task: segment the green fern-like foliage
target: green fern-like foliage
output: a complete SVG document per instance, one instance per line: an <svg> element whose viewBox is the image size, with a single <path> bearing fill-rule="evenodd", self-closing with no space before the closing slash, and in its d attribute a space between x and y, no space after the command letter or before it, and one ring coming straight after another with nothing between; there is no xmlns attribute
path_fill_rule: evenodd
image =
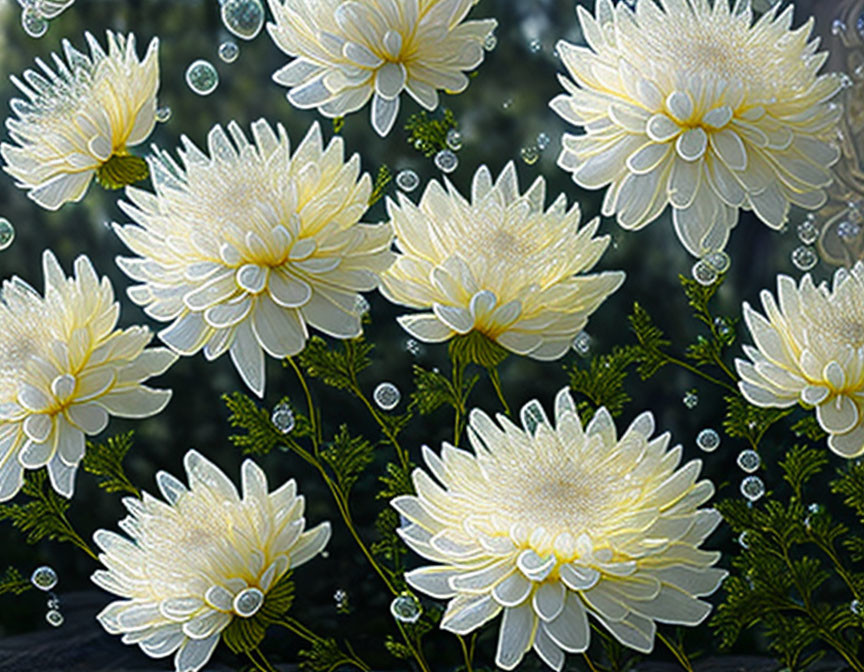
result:
<svg viewBox="0 0 864 672"><path fill-rule="evenodd" d="M266 455L276 448L285 446L287 436L274 426L271 420L271 412L267 408L260 406L246 394L236 391L222 397L230 413L228 419L230 426L243 431L228 437L234 446L241 449L244 455ZM308 418L295 409L288 398L283 398L280 403L288 405L294 414L295 424L291 432L292 437L304 437L312 435L312 428Z"/></svg>
<svg viewBox="0 0 864 672"><path fill-rule="evenodd" d="M646 310L638 303L634 303L633 311L629 317L630 326L639 344L637 372L644 381L654 375L669 362L669 356L663 350L672 343L664 336L663 331L655 325L653 320Z"/></svg>
<svg viewBox="0 0 864 672"><path fill-rule="evenodd" d="M791 413L790 409L760 408L748 403L741 395L729 395L723 398L727 405L723 426L727 435L733 438L744 438L753 446L758 446L765 433L777 422Z"/></svg>
<svg viewBox="0 0 864 672"><path fill-rule="evenodd" d="M387 188L394 178L391 169L385 164L380 166L368 201L368 206L370 207L376 204L385 194Z"/></svg>
<svg viewBox="0 0 864 672"><path fill-rule="evenodd" d="M799 420L792 425L791 430L798 438L806 438L812 441L820 441L828 435L822 429L813 415L808 415Z"/></svg>
<svg viewBox="0 0 864 672"><path fill-rule="evenodd" d="M300 660L299 665L300 670L311 672L331 672L344 665L354 663L340 649L335 639L329 638L320 638L311 643L309 648L302 649L298 652Z"/></svg>
<svg viewBox="0 0 864 672"><path fill-rule="evenodd" d="M346 498L351 488L365 469L374 460L374 446L368 441L362 437L351 437L347 425L341 425L338 433L334 438L331 446L321 451L321 459L329 465L334 472L339 489Z"/></svg>
<svg viewBox="0 0 864 672"><path fill-rule="evenodd" d="M26 543L33 544L45 539L72 543L94 557L91 549L74 529L66 517L66 513L70 506L70 501L57 494L50 486L45 470L26 472L21 492L29 500L23 504L0 504L0 521L7 520L16 528L26 535Z"/></svg>
<svg viewBox="0 0 864 672"><path fill-rule="evenodd" d="M133 445L134 432L130 431L109 438L103 443L87 442L87 449L81 465L86 472L97 475L99 487L110 493L125 493L140 498L140 491L131 483L124 470L123 461Z"/></svg>
<svg viewBox="0 0 864 672"><path fill-rule="evenodd" d="M432 117L427 111L421 111L410 116L404 127L408 134L407 141L425 156L430 157L440 151L449 148L446 141L449 130L458 128L458 123L452 111L445 108L439 117Z"/></svg>
<svg viewBox="0 0 864 672"><path fill-rule="evenodd" d="M16 595L22 594L33 587L31 583L21 575L21 573L15 568L10 566L0 578L0 595L8 593Z"/></svg>
<svg viewBox="0 0 864 672"><path fill-rule="evenodd" d="M455 408L464 406L464 403L480 376L475 375L468 379L463 380L461 393L457 391L453 381L439 372L415 365L413 369L414 375L414 390L411 394L411 406L417 410L421 415L427 415L432 413L442 406L448 405Z"/></svg>
<svg viewBox="0 0 864 672"><path fill-rule="evenodd" d="M579 362L574 362L568 371L570 387L580 398L578 408L583 421L588 420L599 407L604 406L614 416L620 415L631 398L624 387L630 365L640 361L641 349L633 346L614 347L611 353L593 357L587 368L582 368Z"/></svg>
<svg viewBox="0 0 864 672"><path fill-rule="evenodd" d="M720 501L716 506L738 537L742 550L732 561L732 572L723 585L725 597L711 621L723 647L733 646L744 628L759 628L780 662L790 670L802 670L831 648L855 669L861 669L858 657L861 641L861 619L853 607L864 593L864 575L847 567L838 550L854 539L846 525L835 520L823 504L805 504L806 485L823 473L827 460L822 449L794 445L778 464L791 492L785 501L774 492L753 506L739 498ZM831 487L836 492L853 491L855 486L848 470ZM839 591L845 595L840 601L833 596ZM854 497L864 501L864 495L857 493Z"/></svg>
<svg viewBox="0 0 864 672"><path fill-rule="evenodd" d="M342 340L337 346L330 348L324 339L313 335L299 357L299 361L310 377L317 378L327 385L339 389L354 390L357 386L358 374L371 365L370 354L375 346L367 342L363 336L353 339Z"/></svg>
<svg viewBox="0 0 864 672"><path fill-rule="evenodd" d="M264 639L268 627L281 620L290 609L294 600L295 588L289 572L282 577L266 594L264 603L258 611L250 618L235 617L221 633L222 640L232 652L239 654L247 653L257 648Z"/></svg>

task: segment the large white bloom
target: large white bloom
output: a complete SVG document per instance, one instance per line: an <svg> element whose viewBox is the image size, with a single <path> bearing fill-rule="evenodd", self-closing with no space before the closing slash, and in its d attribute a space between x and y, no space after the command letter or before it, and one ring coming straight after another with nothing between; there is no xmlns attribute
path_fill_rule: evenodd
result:
<svg viewBox="0 0 864 672"><path fill-rule="evenodd" d="M234 121L228 125L228 134L217 124L208 135L209 157L184 136L180 167L164 151L149 159L156 194L129 187L120 208L136 223L113 228L126 245L143 258L118 258L118 264L131 279L144 283L130 288L128 295L156 320L172 322L158 337L182 356L203 351L210 361L227 351L247 386L262 396L265 384L265 352L278 359L301 352L308 338L308 324L335 338L351 338L361 334L361 319L356 309L359 293L378 287L378 274L392 263L390 225L357 224L368 207L372 181L367 173L360 177L360 158L355 154L347 163L343 159L343 140L336 136L325 149L317 122L292 154L289 139L281 124L275 130L263 119L252 125L253 144Z"/></svg>
<svg viewBox="0 0 864 672"><path fill-rule="evenodd" d="M817 286L807 273L798 285L790 276L779 275L777 281L777 302L770 292L763 290L761 300L767 318L744 303L744 317L756 347L743 346L751 362L736 359L736 367L742 378L740 389L749 402L764 407L791 407L799 402L816 407L816 416L821 427L829 434L828 445L837 454L850 458L864 454L864 262L859 261L851 270L837 269L831 288L824 282Z"/></svg>
<svg viewBox="0 0 864 672"><path fill-rule="evenodd" d="M0 296L0 476L0 502L11 498L21 489L23 470L46 466L53 489L70 498L73 492L75 471L85 452L85 435L96 435L106 428L110 415L142 419L160 412L170 399L171 391L152 389L142 384L149 378L163 373L177 358L166 348L146 348L153 335L146 327L116 328L120 310L108 278L99 279L86 255L75 260L75 276L67 279L52 252L43 253L44 298L18 276L4 282Z"/></svg>
<svg viewBox="0 0 864 672"><path fill-rule="evenodd" d="M415 337L426 342L438 342L476 330L510 351L543 360L556 359L566 352L576 334L584 328L589 317L624 280L623 271L587 273L597 262L609 244L609 236L594 237L599 224L599 218L580 228L580 210L577 203L568 208L563 193L545 209L545 181L539 177L524 194L520 194L515 165L510 161L494 183L488 167L481 166L474 176L470 203L445 178L446 190L434 179L428 184L418 206L400 192L398 204L388 199L388 209L396 234L399 253L396 263L382 276L382 292L390 301L429 312L399 317L400 324Z"/></svg>
<svg viewBox="0 0 864 672"><path fill-rule="evenodd" d="M63 40L65 61L53 53L54 71L40 59L36 61L42 73L27 69L22 80L13 76L12 81L30 100L13 99L10 105L17 118L7 118L6 125L14 144L3 143L0 147L5 169L37 204L54 211L65 203L81 200L94 176L107 188L115 188L147 177L143 159L129 155L128 148L141 143L149 136L155 124L156 97L159 84L158 39L152 40L143 59L138 61L134 34L127 37L107 31L107 54L89 32L86 36L91 52L90 57L75 49L67 40Z"/></svg>
<svg viewBox="0 0 864 672"><path fill-rule="evenodd" d="M98 557L108 569L97 570L91 578L98 586L124 599L111 602L96 618L110 634L122 634L125 644L137 644L148 657L160 658L173 654L176 672L197 672L207 663L224 630L234 618L251 618L263 606L269 590L287 573L315 557L327 545L331 530L327 521L305 532L304 503L293 478L270 494L265 473L249 459L242 466L242 498L225 474L195 450L187 452L184 461L189 488L166 472L158 472L156 481L167 504L145 492L142 499L127 497L123 501L130 514L118 524L131 539L103 529L94 533L94 541L103 552Z"/></svg>
<svg viewBox="0 0 864 672"><path fill-rule="evenodd" d="M653 649L656 622L689 625L702 623L712 606L697 597L713 594L727 572L711 567L721 555L698 547L722 520L715 509L697 509L715 492L711 481L697 481L702 462L694 459L679 469L681 446L668 450L669 433L654 438L653 414L642 413L619 439L611 415L601 407L584 430L567 389L557 394L554 429L536 400L522 408L522 429L499 414L497 425L478 409L471 412L469 432L473 453L444 444L440 457L424 446L424 459L435 480L420 468L412 476L417 495L398 497L391 503L408 521L398 532L409 546L433 564L408 572L405 579L417 590L437 598L450 600L440 626L463 636L502 614L495 665L506 670L514 669L531 647L552 669L562 669L566 652L585 652L590 641L589 614L624 645L646 653Z"/></svg>
<svg viewBox="0 0 864 672"><path fill-rule="evenodd" d="M424 108L432 111L439 105L438 89L457 94L468 86L469 79L464 73L477 67L484 60L483 42L497 25L493 19L463 21L476 0L269 0L275 23L268 24L268 30L278 47L295 59L274 74L274 81L290 88L287 99L298 108L317 108L326 117L339 117L360 109L372 98L371 122L378 135L386 136L393 126L399 109L401 93L406 92Z"/></svg>
<svg viewBox="0 0 864 672"><path fill-rule="evenodd" d="M829 101L842 87L839 73L817 75L828 53L817 53L819 39L809 40L813 19L791 31L793 7L778 2L754 23L749 0L737 0L730 11L729 0L659 0L638 0L634 11L624 2L597 0L595 16L577 6L588 49L561 42L557 48L575 84L562 75L561 82L568 92L553 99L551 106L566 120L585 129L582 135L565 135L559 163L583 188L607 188L602 214L616 217L620 226L637 230L657 218L671 204L676 234L690 253L698 256L724 248L741 208L750 209L765 223L776 230L786 222L790 204L816 210L827 200L823 188L831 182L829 167L839 159L839 150L832 142L842 109Z"/></svg>

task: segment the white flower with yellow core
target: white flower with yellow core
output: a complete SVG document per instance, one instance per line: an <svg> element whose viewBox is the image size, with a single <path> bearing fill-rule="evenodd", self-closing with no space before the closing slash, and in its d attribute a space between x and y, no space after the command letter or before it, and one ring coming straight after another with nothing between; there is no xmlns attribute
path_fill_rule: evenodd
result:
<svg viewBox="0 0 864 672"><path fill-rule="evenodd" d="M563 193L544 211L546 185L541 176L521 195L514 163L510 161L494 183L488 167L482 165L474 175L470 202L445 178L446 189L433 179L427 186L418 206L400 192L398 203L388 199L388 211L397 237L398 259L382 278L382 293L392 302L430 312L401 316L398 321L413 337L426 342L439 342L475 331L513 352L542 360L556 359L566 352L576 334L584 328L590 315L624 281L625 273L616 271L586 274L597 262L610 242L609 236L594 237L599 224L599 218L580 228L580 208L574 203L569 209Z"/></svg>
<svg viewBox="0 0 864 672"><path fill-rule="evenodd" d="M483 43L496 27L495 19L464 21L476 0L269 0L275 22L267 24L270 35L281 50L295 59L274 74L274 81L290 88L287 97L293 105L301 109L316 108L326 117L340 117L360 109L372 98L371 123L378 135L386 136L392 128L399 110L401 93L405 92L430 112L438 106L440 89L452 94L462 92L470 82L465 73L478 67L484 56Z"/></svg>
<svg viewBox="0 0 864 672"><path fill-rule="evenodd" d="M742 393L749 402L761 407L790 407L800 402L815 407L818 424L829 434L828 445L832 451L848 459L864 454L864 264L859 260L851 270L837 269L831 288L825 281L817 286L807 273L798 284L791 277L780 274L777 279L777 299L765 289L760 294L765 317L744 303L744 317L756 347L744 346L745 353L751 361L736 359L736 367L742 380L739 384Z"/></svg>
<svg viewBox="0 0 864 672"><path fill-rule="evenodd" d="M728 0L655 0L638 0L633 11L624 1L597 0L594 17L580 5L577 9L588 48L559 42L557 50L575 83L563 76L559 78L567 93L554 98L550 106L567 121L584 128L584 135L565 134L559 163L582 188L596 189L608 186L601 211L627 229L639 229L656 219L670 204L677 236L690 253L697 256L723 249L742 209L751 210L767 225L778 230L787 220L790 204L813 210L826 203L825 187L833 180L829 169L841 155L833 142L841 109L829 100L843 87L840 73L818 75L828 53L817 53L819 39L809 40L813 19L792 31L793 7L777 2L754 23L749 0L736 0L732 9Z"/></svg>
<svg viewBox="0 0 864 672"><path fill-rule="evenodd" d="M124 644L137 644L149 657L160 658L174 654L175 672L195 672L207 664L223 631L236 618L253 619L283 576L321 553L330 538L331 528L327 521L305 532L304 503L293 478L271 493L264 472L249 459L242 464L242 498L223 471L193 449L184 458L189 487L162 470L155 479L166 503L145 492L142 499L129 497L122 500L130 514L118 524L130 538L102 529L93 535L100 550L99 560L108 568L96 571L91 578L100 587L122 598L109 604L96 618L110 634L122 634Z"/></svg>
<svg viewBox="0 0 864 672"><path fill-rule="evenodd" d="M244 382L261 397L265 386L265 352L276 359L293 355L305 348L309 325L335 338L352 338L361 334L361 316L356 308L361 292L378 288L379 274L392 263L390 225L358 224L368 207L372 182L367 173L360 177L360 156L343 161L343 140L336 136L325 149L319 125L314 123L292 155L289 138L281 123L275 130L263 119L252 124L252 144L236 122L212 128L208 137L209 157L184 136L180 156L183 168L158 149L149 162L156 194L129 187L120 208L136 223L113 228L124 243L141 258L118 258L118 264L129 277L143 284L130 287L128 296L156 320L171 322L158 336L180 355L192 355L201 350L210 361L228 351Z"/></svg>
<svg viewBox="0 0 864 672"><path fill-rule="evenodd" d="M696 626L708 616L712 605L696 598L713 594L727 572L712 567L721 555L698 547L722 520L716 509L698 509L715 491L710 480L697 481L702 463L694 459L679 469L681 446L668 450L669 433L653 438L655 420L649 411L639 415L619 439L611 415L601 407L584 429L567 388L556 396L554 429L536 400L521 409L522 429L500 414L497 425L479 409L471 412L468 434L474 453L445 444L440 456L424 446L424 460L434 479L419 467L412 475L417 496L400 496L391 502L407 521L398 532L410 547L433 564L406 573L406 580L414 589L436 598L450 600L440 627L463 636L502 614L495 664L504 670L513 670L532 647L546 664L559 671L565 663L565 653L585 652L590 642L589 614L624 645L647 654L653 648L656 622Z"/></svg>
<svg viewBox="0 0 864 672"><path fill-rule="evenodd" d="M14 144L3 143L0 147L4 168L37 204L54 211L66 203L81 200L94 176L106 188L115 189L148 177L144 159L129 154L128 148L142 143L151 133L155 124L156 97L159 84L158 39L152 40L143 59L137 59L135 35L124 36L107 31L107 53L90 33L86 33L90 56L75 49L67 40L63 40L65 61L53 53L54 70L39 58L36 62L42 72L26 70L22 79L13 76L12 81L30 100L13 99L10 105L17 118L9 117L5 123Z"/></svg>
<svg viewBox="0 0 864 672"><path fill-rule="evenodd" d="M53 489L67 497L73 496L75 471L85 453L85 435L96 435L106 428L110 415L128 418L144 418L159 413L170 400L171 391L151 389L143 384L147 379L165 372L177 357L166 348L146 348L153 336L147 327L116 328L120 310L108 278L99 279L86 255L75 260L75 276L67 278L52 252L43 253L44 297L18 276L4 282L0 294L0 480L0 502L13 498L22 485L23 470L46 467Z"/></svg>

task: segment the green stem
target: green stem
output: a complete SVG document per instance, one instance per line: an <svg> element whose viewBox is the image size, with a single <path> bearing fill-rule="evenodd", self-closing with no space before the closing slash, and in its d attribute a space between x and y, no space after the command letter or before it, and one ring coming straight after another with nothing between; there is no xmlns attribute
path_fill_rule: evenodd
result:
<svg viewBox="0 0 864 672"><path fill-rule="evenodd" d="M402 623L397 620L396 623L405 642L423 672L430 672L430 669L419 646L416 647L409 637Z"/></svg>
<svg viewBox="0 0 864 672"><path fill-rule="evenodd" d="M588 655L587 652L583 652L582 655L591 672L598 672L598 670L597 669Z"/></svg>
<svg viewBox="0 0 864 672"><path fill-rule="evenodd" d="M351 390L356 397L360 399L388 439L393 444L403 469L407 472L409 469L410 462L406 451L404 451L399 443L395 433L392 432L373 405L364 394L358 383L354 380Z"/></svg>
<svg viewBox="0 0 864 672"><path fill-rule="evenodd" d="M256 667L264 672L277 672L257 646L251 650L247 651L247 655ZM260 662L255 660L255 659L252 655L253 650L259 658Z"/></svg>
<svg viewBox="0 0 864 672"><path fill-rule="evenodd" d="M671 356L666 353L659 353L665 358L666 362L680 367L692 373L701 377L712 384L718 385L737 395L739 392L737 388L721 380L707 374L698 368L684 361Z"/></svg>
<svg viewBox="0 0 864 672"><path fill-rule="evenodd" d="M510 416L510 409L503 394L501 383L497 367L489 367L487 370L490 380L506 415Z"/></svg>
<svg viewBox="0 0 864 672"><path fill-rule="evenodd" d="M472 656L467 646L464 638L460 635L455 635L459 641L463 656L465 667L466 672L473 672L472 663ZM472 641L472 650L473 648L473 639Z"/></svg>
<svg viewBox="0 0 864 672"><path fill-rule="evenodd" d="M301 638L313 644L326 641L325 639L317 635L308 628L294 618L285 615L282 620L275 623L285 628ZM355 666L364 672L369 672L371 668L353 651L346 641L349 653L339 651L342 658L339 664L350 664Z"/></svg>
<svg viewBox="0 0 864 672"><path fill-rule="evenodd" d="M452 384L455 397L458 401L454 406L455 415L454 420L454 435L453 446L458 447L463 428L462 426L465 409L465 401L462 396L465 366L463 362L457 361L458 358L452 361Z"/></svg>
<svg viewBox="0 0 864 672"><path fill-rule="evenodd" d="M657 638L670 650L683 669L687 672L693 672L693 669L685 653L682 648L681 650L671 642L658 630L656 633Z"/></svg>
<svg viewBox="0 0 864 672"><path fill-rule="evenodd" d="M307 404L308 414L312 429L312 437L316 457L318 452L318 447L320 443L320 429L317 419L310 389L302 372L292 357L286 357L286 360L294 371L300 383L305 395Z"/></svg>

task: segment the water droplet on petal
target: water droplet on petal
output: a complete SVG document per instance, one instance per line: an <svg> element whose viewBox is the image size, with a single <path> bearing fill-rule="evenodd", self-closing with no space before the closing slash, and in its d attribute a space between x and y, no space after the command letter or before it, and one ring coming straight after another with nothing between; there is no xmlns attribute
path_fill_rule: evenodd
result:
<svg viewBox="0 0 864 672"><path fill-rule="evenodd" d="M396 620L405 623L414 623L418 621L422 613L422 609L417 598L406 592L404 592L392 600L390 607L391 613Z"/></svg>
<svg viewBox="0 0 864 672"><path fill-rule="evenodd" d="M713 428L705 428L699 432L696 438L696 443L699 448L705 452L713 452L720 446L720 436Z"/></svg>
<svg viewBox="0 0 864 672"><path fill-rule="evenodd" d="M46 592L51 590L58 584L58 578L54 569L49 566L40 566L31 574L31 583L37 588Z"/></svg>
<svg viewBox="0 0 864 672"><path fill-rule="evenodd" d="M438 152L434 158L434 165L440 170L445 173L452 173L458 166L458 158L453 151L446 149Z"/></svg>
<svg viewBox="0 0 864 672"><path fill-rule="evenodd" d="M240 616L244 618L248 618L254 615L260 608L263 605L265 597L263 593L259 588L251 587L243 590L235 596L233 603L233 610Z"/></svg>
<svg viewBox="0 0 864 672"><path fill-rule="evenodd" d="M740 488L742 495L750 501L753 502L761 498L765 493L765 485L760 477L751 475L742 480Z"/></svg>
<svg viewBox="0 0 864 672"><path fill-rule="evenodd" d="M753 473L761 466L761 459L758 453L752 449L741 451L737 458L737 464L742 470L748 473Z"/></svg>
<svg viewBox="0 0 864 672"><path fill-rule="evenodd" d="M64 617L58 610L52 609L47 612L45 617L47 622L53 627L59 627L63 625L64 621Z"/></svg>
<svg viewBox="0 0 864 672"><path fill-rule="evenodd" d="M186 71L186 82L190 89L197 94L203 96L208 95L216 89L219 83L219 76L214 66L208 61L200 59L191 64Z"/></svg>
<svg viewBox="0 0 864 672"><path fill-rule="evenodd" d="M263 25L265 17L264 9L260 0L225 0L222 5L221 15L225 27L233 34L245 40L250 40L257 36Z"/></svg>
<svg viewBox="0 0 864 672"><path fill-rule="evenodd" d="M394 384L387 382L381 382L375 389L373 393L373 398L376 404L383 410L389 411L395 408L399 403L401 399L401 394L399 390Z"/></svg>
<svg viewBox="0 0 864 672"><path fill-rule="evenodd" d="M218 54L221 60L226 63L232 63L239 57L239 48L236 42L230 40L226 40L219 45Z"/></svg>
<svg viewBox="0 0 864 672"><path fill-rule="evenodd" d="M362 295L357 295L356 300L355 298L354 313L359 317L361 317L370 311L371 307L367 299Z"/></svg>
<svg viewBox="0 0 864 672"><path fill-rule="evenodd" d="M497 38L494 33L489 33L486 37L483 43L483 47L486 51L490 51L494 50L497 45Z"/></svg>
<svg viewBox="0 0 864 672"><path fill-rule="evenodd" d="M406 169L399 172L396 176L396 184L398 188L406 192L412 192L419 186L420 180L416 172L410 169Z"/></svg>
<svg viewBox="0 0 864 672"><path fill-rule="evenodd" d="M0 217L0 251L4 250L10 247L15 237L15 231L13 226L8 219Z"/></svg>
<svg viewBox="0 0 864 672"><path fill-rule="evenodd" d="M807 271L815 267L818 262L818 256L814 249L809 246L803 245L796 248L791 254L791 259L794 266L801 271Z"/></svg>
<svg viewBox="0 0 864 672"><path fill-rule="evenodd" d="M271 422L281 433L286 434L290 432L295 427L295 419L291 409L287 404L281 403L275 407L271 416Z"/></svg>
<svg viewBox="0 0 864 672"><path fill-rule="evenodd" d="M702 259L718 274L725 273L731 267L731 258L725 251L716 251L708 254Z"/></svg>

